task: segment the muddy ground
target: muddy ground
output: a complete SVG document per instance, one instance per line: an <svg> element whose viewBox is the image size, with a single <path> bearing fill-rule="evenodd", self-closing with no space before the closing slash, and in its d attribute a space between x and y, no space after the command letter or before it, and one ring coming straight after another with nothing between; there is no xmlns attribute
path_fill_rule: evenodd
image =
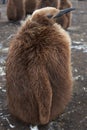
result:
<svg viewBox="0 0 87 130"><path fill-rule="evenodd" d="M73 0L73 6L77 8L75 12L73 12L73 16L72 25L68 30L68 31L70 34L72 41L72 47L71 45L72 50L72 54L73 80L74 83L73 88L73 96L72 100L62 115L56 120L52 122L51 122L47 125L43 126L39 126L39 130L87 130L87 1L81 1ZM17 31L19 27L19 25L13 24L8 22L6 15L6 5L4 5L0 4L0 10L1 14L0 23L0 130L29 130L30 128L30 126L28 126L25 124L14 119L15 118L11 116L8 110L6 98L6 88L5 69L5 61L7 56L9 44L9 42L13 36L14 36Z"/></svg>

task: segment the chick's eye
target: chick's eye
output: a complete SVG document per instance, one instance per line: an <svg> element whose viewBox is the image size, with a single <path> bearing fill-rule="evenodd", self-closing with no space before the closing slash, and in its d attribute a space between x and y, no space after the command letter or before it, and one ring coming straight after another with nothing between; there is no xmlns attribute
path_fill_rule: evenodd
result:
<svg viewBox="0 0 87 130"><path fill-rule="evenodd" d="M52 18L54 16L50 14L46 16L49 18Z"/></svg>

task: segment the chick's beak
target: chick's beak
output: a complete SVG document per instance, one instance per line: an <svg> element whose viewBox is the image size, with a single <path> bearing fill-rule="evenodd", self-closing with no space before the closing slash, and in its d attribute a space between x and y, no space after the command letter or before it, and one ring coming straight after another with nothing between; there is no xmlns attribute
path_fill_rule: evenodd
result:
<svg viewBox="0 0 87 130"><path fill-rule="evenodd" d="M57 18L60 17L65 14L70 12L71 11L75 10L75 8L66 8L68 9L60 10L60 12L58 14L53 17L53 18Z"/></svg>

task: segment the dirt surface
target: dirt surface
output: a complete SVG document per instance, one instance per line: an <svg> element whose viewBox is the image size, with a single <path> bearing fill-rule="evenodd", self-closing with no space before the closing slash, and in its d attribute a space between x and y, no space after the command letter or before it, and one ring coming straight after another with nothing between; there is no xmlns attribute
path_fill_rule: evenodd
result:
<svg viewBox="0 0 87 130"><path fill-rule="evenodd" d="M72 100L69 104L65 111L57 120L53 121L48 124L44 126L39 126L39 130L87 130L87 1L81 1L73 0L73 6L77 8L75 12L73 14L72 26L68 29L68 31L70 34L72 41L72 47L71 45L72 50L72 54L73 80L74 83L73 88L73 96ZM5 69L5 64L9 46L9 42L11 39L16 33L19 27L19 25L13 24L8 22L6 15L6 5L4 5L0 4L0 10L1 14L0 23L0 130L30 130L30 126L28 126L19 121L15 120L14 117L11 116L8 110L6 96L6 88Z"/></svg>

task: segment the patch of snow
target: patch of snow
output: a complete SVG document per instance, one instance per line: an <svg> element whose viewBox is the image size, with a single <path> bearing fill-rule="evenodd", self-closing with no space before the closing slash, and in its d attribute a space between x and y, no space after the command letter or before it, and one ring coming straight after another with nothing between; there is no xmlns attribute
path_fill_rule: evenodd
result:
<svg viewBox="0 0 87 130"><path fill-rule="evenodd" d="M80 75L79 75L75 77L74 76L74 80L79 80L79 79L83 81L84 79L84 77Z"/></svg>
<svg viewBox="0 0 87 130"><path fill-rule="evenodd" d="M13 38L15 34L11 34L7 39L8 40L12 38L12 36Z"/></svg>
<svg viewBox="0 0 87 130"><path fill-rule="evenodd" d="M87 51L87 45L83 44L85 45L72 45L71 47L72 49L81 50L86 53Z"/></svg>
<svg viewBox="0 0 87 130"><path fill-rule="evenodd" d="M87 92L87 88L83 87L83 89L86 93Z"/></svg>
<svg viewBox="0 0 87 130"><path fill-rule="evenodd" d="M78 72L78 70L76 69L73 70L76 72Z"/></svg>
<svg viewBox="0 0 87 130"><path fill-rule="evenodd" d="M5 68L1 67L0 68L0 75L3 76L5 75L5 73L3 69Z"/></svg>
<svg viewBox="0 0 87 130"><path fill-rule="evenodd" d="M87 53L87 49L82 52Z"/></svg>
<svg viewBox="0 0 87 130"><path fill-rule="evenodd" d="M0 115L1 117L3 113L0 113Z"/></svg>
<svg viewBox="0 0 87 130"><path fill-rule="evenodd" d="M73 43L78 44L82 44L82 42L80 41L73 41Z"/></svg>
<svg viewBox="0 0 87 130"><path fill-rule="evenodd" d="M82 43L84 40L85 39L81 39Z"/></svg>
<svg viewBox="0 0 87 130"><path fill-rule="evenodd" d="M30 130L39 130L38 127L39 126L33 126L35 127L30 126Z"/></svg>
<svg viewBox="0 0 87 130"><path fill-rule="evenodd" d="M10 127L10 128L14 128L16 127L12 124L10 122L7 117L5 118L8 123Z"/></svg>
<svg viewBox="0 0 87 130"><path fill-rule="evenodd" d="M2 48L2 53L8 53L9 48L8 47L3 49Z"/></svg>
<svg viewBox="0 0 87 130"><path fill-rule="evenodd" d="M0 57L0 62L1 64L5 64L5 59L2 58L4 57Z"/></svg>
<svg viewBox="0 0 87 130"><path fill-rule="evenodd" d="M2 92L6 92L6 89L2 89Z"/></svg>

